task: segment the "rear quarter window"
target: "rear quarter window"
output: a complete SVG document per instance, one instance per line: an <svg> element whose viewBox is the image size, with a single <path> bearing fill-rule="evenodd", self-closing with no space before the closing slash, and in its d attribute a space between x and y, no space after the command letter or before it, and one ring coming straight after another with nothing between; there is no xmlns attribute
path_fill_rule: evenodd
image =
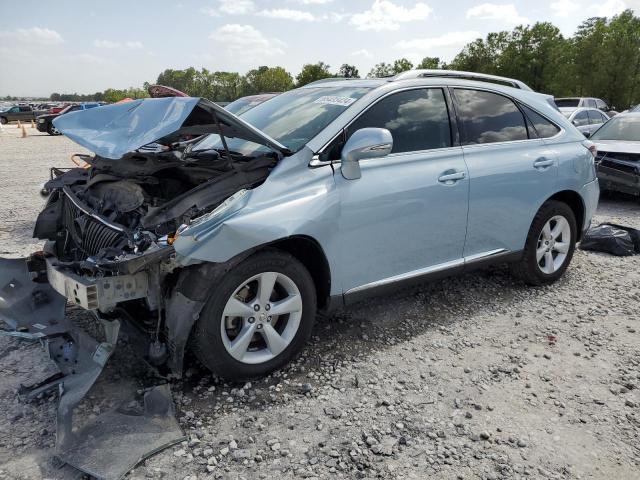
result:
<svg viewBox="0 0 640 480"><path fill-rule="evenodd" d="M531 138L549 138L554 136L560 132L560 128L550 121L532 109L524 105L520 105L533 128L533 132L530 131Z"/></svg>

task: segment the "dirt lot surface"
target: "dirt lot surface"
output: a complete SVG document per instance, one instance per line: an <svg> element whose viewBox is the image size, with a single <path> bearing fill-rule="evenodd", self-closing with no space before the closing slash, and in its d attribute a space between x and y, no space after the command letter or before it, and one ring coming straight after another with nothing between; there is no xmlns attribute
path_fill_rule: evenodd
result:
<svg viewBox="0 0 640 480"><path fill-rule="evenodd" d="M172 384L177 413L188 440L149 458L129 474L129 478L202 479L310 478L485 479L640 479L640 257L622 258L577 251L568 273L557 285L531 289L511 279L505 266L484 270L363 303L328 319L319 320L312 339L301 357L287 368L267 378L244 385L220 384L192 360L183 381ZM19 385L35 383L51 371L52 363L39 345L2 337L0 343L0 479L69 479L82 477L52 461L55 432L55 393L25 405L16 398ZM37 192L51 165L70 166L69 155L82 150L63 137L48 137L28 128L29 137L21 139L13 126L0 133L0 252L5 257L30 253L39 244L30 238L33 223L43 201ZM100 395L125 381L137 388L147 385L151 377L133 368L125 347L118 349L90 397L89 416L105 410L114 403ZM639 202L617 196L602 201L595 221L612 221L640 228Z"/></svg>

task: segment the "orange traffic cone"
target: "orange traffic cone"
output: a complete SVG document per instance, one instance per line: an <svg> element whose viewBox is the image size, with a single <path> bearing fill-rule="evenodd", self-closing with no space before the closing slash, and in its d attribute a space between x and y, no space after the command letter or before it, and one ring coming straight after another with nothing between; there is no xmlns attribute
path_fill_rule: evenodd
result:
<svg viewBox="0 0 640 480"><path fill-rule="evenodd" d="M26 138L27 136L27 132L24 125L22 125L21 128L22 131L21 136L22 138Z"/></svg>
<svg viewBox="0 0 640 480"><path fill-rule="evenodd" d="M31 120L31 128L35 128L36 127L35 122L34 120Z"/></svg>
<svg viewBox="0 0 640 480"><path fill-rule="evenodd" d="M17 128L20 129L21 127L21 122L18 120Z"/></svg>

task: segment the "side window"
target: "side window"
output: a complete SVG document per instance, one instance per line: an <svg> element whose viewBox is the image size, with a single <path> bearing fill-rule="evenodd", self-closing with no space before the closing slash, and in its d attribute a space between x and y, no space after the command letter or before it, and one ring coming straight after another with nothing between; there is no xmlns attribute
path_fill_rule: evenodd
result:
<svg viewBox="0 0 640 480"><path fill-rule="evenodd" d="M409 152L448 147L452 146L449 118L445 97L441 88L410 90L396 93L384 98L372 106L350 125L347 130L347 138L356 131L362 128L371 127L386 128L391 132L393 139L393 153Z"/></svg>
<svg viewBox="0 0 640 480"><path fill-rule="evenodd" d="M461 89L455 89L455 95L465 144L479 144L529 139L524 116L511 99L501 95L484 91Z"/></svg>
<svg viewBox="0 0 640 480"><path fill-rule="evenodd" d="M592 98L588 99L587 98L586 106L592 108L597 108L595 99L590 99Z"/></svg>
<svg viewBox="0 0 640 480"><path fill-rule="evenodd" d="M608 110L606 103L602 100L600 99L596 99L596 105L598 109L603 110Z"/></svg>
<svg viewBox="0 0 640 480"><path fill-rule="evenodd" d="M19 111L19 107L12 107L9 111L9 113L18 113Z"/></svg>
<svg viewBox="0 0 640 480"><path fill-rule="evenodd" d="M576 126L585 126L589 124L589 119L588 114L586 110L585 110L578 112L575 116L572 123Z"/></svg>
<svg viewBox="0 0 640 480"><path fill-rule="evenodd" d="M32 108L24 106L26 107L19 107L21 113L22 112L30 112Z"/></svg>
<svg viewBox="0 0 640 480"><path fill-rule="evenodd" d="M555 136L561 129L544 117L525 105L521 105L521 107L529 121L533 125L534 131L529 133L531 138L549 138Z"/></svg>
<svg viewBox="0 0 640 480"><path fill-rule="evenodd" d="M600 113L602 120L603 123L606 123L609 119L604 113L600 112Z"/></svg>
<svg viewBox="0 0 640 480"><path fill-rule="evenodd" d="M590 124L601 124L603 121L599 111L595 110L589 110L588 113Z"/></svg>

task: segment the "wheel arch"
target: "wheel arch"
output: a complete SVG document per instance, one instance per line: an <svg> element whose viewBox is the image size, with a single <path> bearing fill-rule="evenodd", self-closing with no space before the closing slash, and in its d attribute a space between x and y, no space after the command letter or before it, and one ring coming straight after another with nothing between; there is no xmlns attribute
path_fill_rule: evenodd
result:
<svg viewBox="0 0 640 480"><path fill-rule="evenodd" d="M253 252L269 248L274 248L289 253L302 263L309 272L314 282L317 296L318 308L321 309L327 307L331 289L331 270L325 253L319 242L310 236L302 235L296 235L274 241L256 248Z"/></svg>
<svg viewBox="0 0 640 480"><path fill-rule="evenodd" d="M544 203L551 200L559 201L568 205L574 213L578 228L577 237L577 241L580 241L582 236L585 216L585 204L580 194L573 190L564 190L556 193L547 199Z"/></svg>

